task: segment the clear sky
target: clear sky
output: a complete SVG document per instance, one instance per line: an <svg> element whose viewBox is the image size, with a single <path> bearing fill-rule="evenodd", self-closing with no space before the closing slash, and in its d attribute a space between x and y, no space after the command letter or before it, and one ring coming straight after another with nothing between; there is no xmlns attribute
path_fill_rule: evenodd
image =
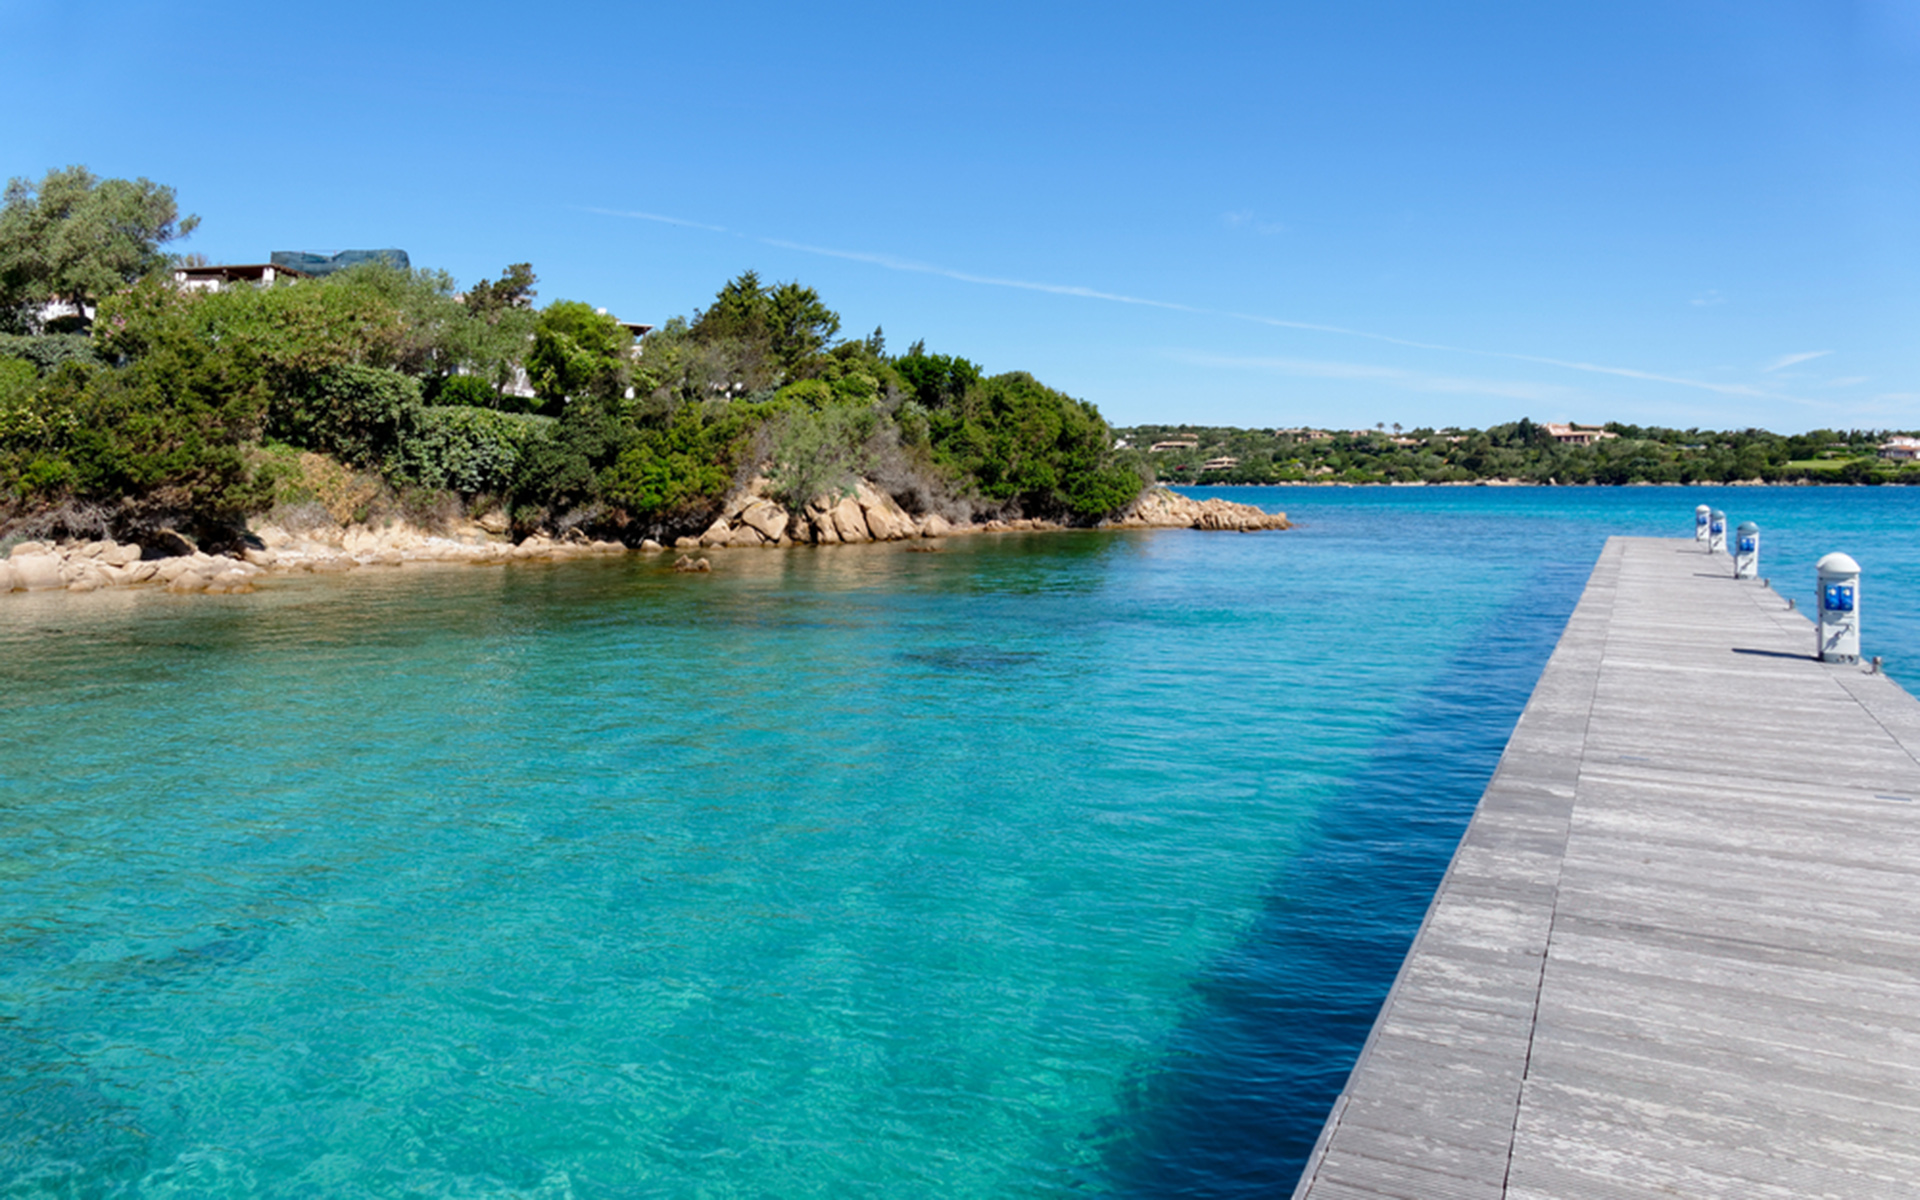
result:
<svg viewBox="0 0 1920 1200"><path fill-rule="evenodd" d="M815 286L856 336L882 325L894 350L917 339L996 371L1020 369L1100 406L1111 421L1410 427L1560 419L1775 429L1920 427L1920 1L1620 0L1606 5L1358 0L1253 3L683 4L143 3L0 0L0 66L12 103L0 127L0 172L33 177L68 163L172 185L204 226L178 247L221 261L261 261L271 250L397 247L467 283L525 259L540 275L540 300L583 299L633 321L690 313L743 268Z"/></svg>

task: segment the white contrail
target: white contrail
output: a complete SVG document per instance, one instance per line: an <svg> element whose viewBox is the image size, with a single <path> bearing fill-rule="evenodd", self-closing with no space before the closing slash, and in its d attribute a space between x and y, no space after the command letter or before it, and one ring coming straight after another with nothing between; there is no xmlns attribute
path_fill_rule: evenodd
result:
<svg viewBox="0 0 1920 1200"><path fill-rule="evenodd" d="M722 227L664 215L635 211L627 211L593 207L583 207L578 210L598 215L611 216L646 221L719 233L732 232Z"/></svg>
<svg viewBox="0 0 1920 1200"><path fill-rule="evenodd" d="M898 271L926 274L977 284L1073 296L1203 315L1215 315L1208 310L1180 304L1100 291L1079 286L1050 284L979 275L879 254L831 249L776 239L756 237L752 240L771 246L821 256L867 263Z"/></svg>
<svg viewBox="0 0 1920 1200"><path fill-rule="evenodd" d="M1739 384L1718 383L1630 368L1512 352L1479 349L1409 339L1367 330L1189 305L1098 290L1080 286L1047 283L976 274L884 254L836 249L749 234L733 234L774 248L874 265L888 270L930 275L968 283L1090 299L1228 319L1269 326L1364 339L1404 347L1551 366L1555 368L1679 386L1734 397L1781 400L1819 409L1831 406L1788 394ZM722 233L733 233L725 228L663 215L598 208L583 208L587 213L636 219ZM1818 355L1792 356L1769 370Z"/></svg>

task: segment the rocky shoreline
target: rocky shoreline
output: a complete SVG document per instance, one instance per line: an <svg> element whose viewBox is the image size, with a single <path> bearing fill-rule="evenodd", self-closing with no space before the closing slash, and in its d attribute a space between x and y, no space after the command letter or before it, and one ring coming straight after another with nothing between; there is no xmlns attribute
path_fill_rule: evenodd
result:
<svg viewBox="0 0 1920 1200"><path fill-rule="evenodd" d="M539 533L513 542L505 514L491 513L432 532L398 520L376 529L361 525L293 531L265 520L252 524L241 549L233 553L207 554L177 533L162 531L140 545L109 540L26 541L16 544L0 565L0 593L60 591L86 593L108 588L147 586L178 594L245 594L267 574L334 573L364 568L429 563L484 564L672 551L848 544L934 539L981 534L1075 528L1057 522L1024 518L960 524L935 514L909 515L893 499L862 481L851 495L836 499L820 498L793 514L751 485L734 498L702 535L678 538L671 547L649 540L636 549L619 542L594 540L575 532L558 538ZM1156 487L1096 529L1180 528L1248 532L1289 528L1286 516L1218 499L1197 500Z"/></svg>

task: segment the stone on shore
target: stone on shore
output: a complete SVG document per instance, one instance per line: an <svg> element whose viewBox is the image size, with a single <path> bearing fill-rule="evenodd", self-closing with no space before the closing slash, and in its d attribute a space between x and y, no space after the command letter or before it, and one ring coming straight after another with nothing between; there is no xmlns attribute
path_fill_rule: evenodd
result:
<svg viewBox="0 0 1920 1200"><path fill-rule="evenodd" d="M768 542L778 542L786 532L790 521L790 516L784 508L766 499L755 499L738 513L735 519L740 523L750 527L756 531Z"/></svg>
<svg viewBox="0 0 1920 1200"><path fill-rule="evenodd" d="M904 539L914 535L913 520L890 495L879 492L862 479L858 484L855 497L873 540L879 541Z"/></svg>
<svg viewBox="0 0 1920 1200"><path fill-rule="evenodd" d="M89 592L107 585L108 579L98 561L91 559L77 559L70 561L60 569L60 576L67 590L77 592Z"/></svg>
<svg viewBox="0 0 1920 1200"><path fill-rule="evenodd" d="M1106 524L1110 527L1133 528L1180 528L1248 532L1291 528L1285 514L1267 513L1252 505L1234 503L1216 498L1197 500L1157 487L1151 489Z"/></svg>
<svg viewBox="0 0 1920 1200"><path fill-rule="evenodd" d="M27 591L54 590L64 587L67 582L61 578L62 559L58 555L49 553L34 553L20 554L17 549L10 560L16 589Z"/></svg>
<svg viewBox="0 0 1920 1200"><path fill-rule="evenodd" d="M840 498L826 513L832 523L838 540L845 543L862 542L873 539L857 496L850 495Z"/></svg>

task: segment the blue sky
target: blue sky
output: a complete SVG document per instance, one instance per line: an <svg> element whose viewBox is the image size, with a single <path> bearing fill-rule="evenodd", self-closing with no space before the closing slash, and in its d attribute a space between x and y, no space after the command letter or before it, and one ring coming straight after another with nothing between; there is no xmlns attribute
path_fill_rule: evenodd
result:
<svg viewBox="0 0 1920 1200"><path fill-rule="evenodd" d="M33 177L67 163L171 184L204 226L181 246L220 261L259 261L271 250L397 246L468 283L517 260L534 263L543 300L584 299L633 321L690 313L743 268L816 286L854 336L881 325L895 350L917 339L996 371L1020 369L1100 406L1112 421L1406 427L1561 419L1776 429L1920 425L1920 4L1905 0L1426 3L784 5L71 4L0 0L0 61L15 107L0 129L0 171Z"/></svg>

